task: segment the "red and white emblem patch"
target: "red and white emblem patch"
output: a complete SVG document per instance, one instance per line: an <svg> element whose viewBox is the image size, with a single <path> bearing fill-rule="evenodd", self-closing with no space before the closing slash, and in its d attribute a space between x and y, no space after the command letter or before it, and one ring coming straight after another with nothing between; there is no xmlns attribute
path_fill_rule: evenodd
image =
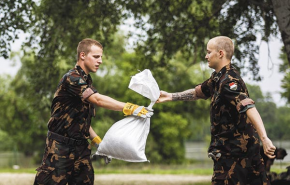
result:
<svg viewBox="0 0 290 185"><path fill-rule="evenodd" d="M229 84L231 90L236 90L237 89L237 85L233 82Z"/></svg>

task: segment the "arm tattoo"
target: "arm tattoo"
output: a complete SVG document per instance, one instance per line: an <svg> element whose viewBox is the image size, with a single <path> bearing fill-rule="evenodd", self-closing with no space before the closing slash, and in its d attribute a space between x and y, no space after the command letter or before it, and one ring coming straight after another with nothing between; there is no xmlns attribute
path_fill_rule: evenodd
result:
<svg viewBox="0 0 290 185"><path fill-rule="evenodd" d="M172 101L179 101L177 100L186 101L192 101L196 99L196 94L195 89L190 89L182 92L174 93L172 95Z"/></svg>

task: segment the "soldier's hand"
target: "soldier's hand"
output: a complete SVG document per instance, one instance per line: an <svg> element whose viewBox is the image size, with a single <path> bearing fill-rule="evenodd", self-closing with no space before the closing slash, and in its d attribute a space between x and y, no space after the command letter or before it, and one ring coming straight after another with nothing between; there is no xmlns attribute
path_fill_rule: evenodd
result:
<svg viewBox="0 0 290 185"><path fill-rule="evenodd" d="M262 140L263 148L265 155L271 159L275 158L276 156L275 157L274 153L276 149L276 148L273 144L271 140L269 138L265 138L267 139Z"/></svg>
<svg viewBox="0 0 290 185"><path fill-rule="evenodd" d="M103 156L105 163L108 164L112 161L112 158L107 156Z"/></svg>
<svg viewBox="0 0 290 185"><path fill-rule="evenodd" d="M172 94L165 91L160 91L160 96L158 100L157 99L156 103L161 103L169 101L172 101Z"/></svg>
<svg viewBox="0 0 290 185"><path fill-rule="evenodd" d="M107 156L95 154L94 154L90 157L94 160L103 159L105 163L105 164L109 164L112 160L112 158Z"/></svg>
<svg viewBox="0 0 290 185"><path fill-rule="evenodd" d="M98 158L96 159L101 158L103 158L106 164L109 164L111 162L112 158L107 156L102 155L98 155L94 154L93 153L92 158ZM92 140L91 144L95 146L96 148L97 150L99 146L99 145L101 142L102 141L100 137L98 136L97 136Z"/></svg>

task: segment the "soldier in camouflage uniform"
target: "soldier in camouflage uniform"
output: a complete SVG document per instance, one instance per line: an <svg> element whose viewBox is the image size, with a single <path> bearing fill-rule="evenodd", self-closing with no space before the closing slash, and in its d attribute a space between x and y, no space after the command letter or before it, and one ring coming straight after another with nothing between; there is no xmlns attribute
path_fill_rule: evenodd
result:
<svg viewBox="0 0 290 185"><path fill-rule="evenodd" d="M234 52L234 45L230 38L221 36L212 39L208 42L206 58L208 62L209 67L215 70L209 79L192 89L177 93L169 93L162 91L157 103L180 100L187 101L211 98L210 114L211 124L211 141L208 151L208 155L214 160L214 171L212 179L212 185L268 185L269 181L267 178L263 161L259 153L259 136L262 141L265 153L270 158L274 158L275 147L267 136L263 123L258 112L255 107L254 102L250 97L245 84L238 72L231 64L231 59Z"/></svg>
<svg viewBox="0 0 290 185"><path fill-rule="evenodd" d="M37 170L34 185L62 185L66 184L73 185L90 185L94 184L94 172L90 157L91 153L91 146L86 139L91 139L93 144L97 145L101 142L101 138L95 133L91 126L91 118L96 115L94 105L116 111L123 111L125 115L132 115L144 117L150 117L153 113L149 111L144 107L129 103L120 102L107 96L100 94L92 85L92 79L89 73L91 72L95 73L102 63L103 46L100 43L92 39L84 39L79 44L77 48L78 59L75 68L67 72L62 78L59 83L52 102L51 111L51 117L48 123L48 131L45 149L41 165Z"/></svg>

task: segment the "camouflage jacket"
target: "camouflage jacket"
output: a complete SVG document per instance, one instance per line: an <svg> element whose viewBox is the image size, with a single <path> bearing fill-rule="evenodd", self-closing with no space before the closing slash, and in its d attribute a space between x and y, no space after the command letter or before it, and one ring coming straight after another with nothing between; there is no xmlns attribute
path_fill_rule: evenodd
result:
<svg viewBox="0 0 290 185"><path fill-rule="evenodd" d="M61 79L59 83L52 102L51 109L51 117L48 123L48 129L53 132L57 133L64 136L76 139L89 139L89 129L91 124L91 120L92 116L95 116L95 109L93 104L92 104L85 100L91 95L98 91L92 86L92 81L91 76L86 74L80 66L76 66L75 68L67 72Z"/></svg>
<svg viewBox="0 0 290 185"><path fill-rule="evenodd" d="M201 84L195 87L197 98L202 98L204 99L211 98L210 121L211 119L211 140L209 148L209 152L218 153L225 155L236 157L244 157L253 155L259 153L259 141L257 132L247 117L246 113L247 109L255 106L253 100L249 98L249 94L246 87L245 83L239 75L237 70L230 64L221 69L219 73L213 72L210 78Z"/></svg>

